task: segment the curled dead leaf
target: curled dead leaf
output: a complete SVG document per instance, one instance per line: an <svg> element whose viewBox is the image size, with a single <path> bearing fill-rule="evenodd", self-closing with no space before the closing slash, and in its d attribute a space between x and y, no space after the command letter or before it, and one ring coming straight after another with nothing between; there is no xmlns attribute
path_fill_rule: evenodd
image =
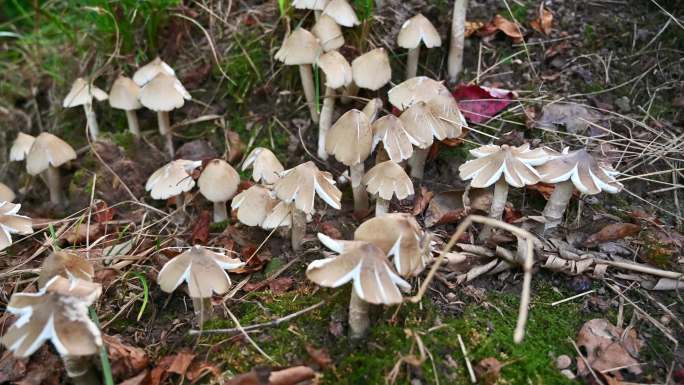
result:
<svg viewBox="0 0 684 385"><path fill-rule="evenodd" d="M623 371L637 376L643 372L637 359L639 352L645 343L638 337L636 332L633 328L626 331L613 325L605 319L592 319L584 324L578 334L576 342L586 361L595 372L619 381L623 378ZM578 358L577 363L579 376L586 376L590 374L590 370L586 365L584 359Z"/></svg>
<svg viewBox="0 0 684 385"><path fill-rule="evenodd" d="M536 31L541 33L548 36L551 32L551 28L553 23L553 14L549 10L543 7L543 2L540 4L538 17L530 22L530 26Z"/></svg>
<svg viewBox="0 0 684 385"><path fill-rule="evenodd" d="M584 245L587 247L593 247L601 243L612 241L635 235L639 233L641 229L639 225L628 223L613 223L604 227L598 232L590 236L585 240Z"/></svg>
<svg viewBox="0 0 684 385"><path fill-rule="evenodd" d="M149 358L143 349L133 346L124 343L119 336L115 336L103 335L103 341L107 349L111 364L112 374L116 379L128 379L135 376L145 369L149 364Z"/></svg>
<svg viewBox="0 0 684 385"><path fill-rule="evenodd" d="M478 35L487 38L492 38L499 31L503 32L507 36L515 43L521 43L523 40L523 36L521 28L515 23L498 14L491 20L491 21L478 30Z"/></svg>

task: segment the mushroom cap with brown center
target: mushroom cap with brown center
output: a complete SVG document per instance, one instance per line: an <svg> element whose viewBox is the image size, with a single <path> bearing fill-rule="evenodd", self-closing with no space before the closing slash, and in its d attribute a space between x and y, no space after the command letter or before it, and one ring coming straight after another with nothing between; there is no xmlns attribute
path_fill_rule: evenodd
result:
<svg viewBox="0 0 684 385"><path fill-rule="evenodd" d="M134 74L132 80L137 84L142 87L150 81L160 73L175 77L175 71L166 63L162 61L160 57L156 57L153 61L139 68Z"/></svg>
<svg viewBox="0 0 684 385"><path fill-rule="evenodd" d="M212 202L226 202L232 198L237 191L240 181L240 177L236 170L229 164L225 161L221 159L213 159L207 163L197 181L200 193L208 200Z"/></svg>
<svg viewBox="0 0 684 385"><path fill-rule="evenodd" d="M426 76L416 76L405 81L395 86L388 91L388 98L391 104L400 110L404 110L417 102L426 102L436 96L441 95L450 95L449 90L444 86L443 82L432 79Z"/></svg>
<svg viewBox="0 0 684 385"><path fill-rule="evenodd" d="M93 98L99 101L107 100L108 96L107 93L99 88L88 82L82 78L77 78L73 83L70 92L65 97L63 101L63 107L67 108L79 106L86 104L91 104Z"/></svg>
<svg viewBox="0 0 684 385"><path fill-rule="evenodd" d="M367 117L370 124L373 124L376 120L383 106L383 102L382 99L376 97L368 101L364 107L362 111Z"/></svg>
<svg viewBox="0 0 684 385"><path fill-rule="evenodd" d="M538 172L533 166L540 166L554 157L542 148L532 150L528 143L518 147L506 145L486 145L470 151L477 159L470 160L459 167L460 179L465 180L471 180L470 185L475 188L485 188L497 182L503 175L507 183L514 187L521 187L538 183L541 178Z"/></svg>
<svg viewBox="0 0 684 385"><path fill-rule="evenodd" d="M413 153L413 144L418 145L420 142L411 136L405 128L401 120L394 115L387 115L378 119L372 124L373 136L373 150L381 141L385 151L393 162L400 162L411 157Z"/></svg>
<svg viewBox="0 0 684 385"><path fill-rule="evenodd" d="M261 226L268 214L272 212L273 208L277 205L278 201L273 196L270 190L264 187L258 185L254 185L241 192L234 197L231 203L231 209L237 209L237 219L242 223L248 226Z"/></svg>
<svg viewBox="0 0 684 385"><path fill-rule="evenodd" d="M37 136L30 149L26 159L26 168L28 173L32 175L37 175L46 170L51 166L56 168L71 160L76 159L77 155L73 148L67 143L56 136L46 132L44 132Z"/></svg>
<svg viewBox="0 0 684 385"><path fill-rule="evenodd" d="M400 47L408 49L412 49L418 47L422 41L427 48L440 47L442 42L440 35L431 22L424 16L420 13L403 23L399 33L397 42Z"/></svg>
<svg viewBox="0 0 684 385"><path fill-rule="evenodd" d="M195 161L179 159L169 163L155 171L148 179L145 187L150 193L153 199L166 199L191 190L195 186L195 182L191 175L194 170L201 165L201 161Z"/></svg>
<svg viewBox="0 0 684 385"><path fill-rule="evenodd" d="M385 200L391 200L394 194L400 200L414 194L413 183L402 167L390 160L380 163L376 165L367 172L362 179L362 183L366 185L366 190L371 194L376 195Z"/></svg>
<svg viewBox="0 0 684 385"><path fill-rule="evenodd" d="M348 166L352 166L361 163L367 159L371 152L372 148L373 133L367 117L363 112L356 109L352 109L343 114L330 128L326 137L325 149L327 153L333 155L340 162Z"/></svg>
<svg viewBox="0 0 684 385"><path fill-rule="evenodd" d="M192 100L191 96L178 79L174 76L160 73L143 86L141 90L139 99L141 104L147 108L154 111L170 111L182 107L186 100Z"/></svg>
<svg viewBox="0 0 684 385"><path fill-rule="evenodd" d="M131 79L124 76L119 76L114 82L110 90L109 101L110 106L114 108L128 111L140 109L142 105L139 100L141 90L140 86Z"/></svg>
<svg viewBox="0 0 684 385"><path fill-rule="evenodd" d="M342 194L340 190L336 188L334 180L330 172L320 171L313 162L308 161L284 172L282 178L275 183L274 188L277 197L281 200L287 203L294 202L296 208L308 214L314 214L314 198L317 195L333 208L340 209L341 205L340 200Z"/></svg>
<svg viewBox="0 0 684 385"><path fill-rule="evenodd" d="M351 67L347 60L337 51L331 51L319 56L317 63L319 67L325 74L325 85L330 88L337 89L349 85L352 81L352 72Z"/></svg>
<svg viewBox="0 0 684 385"><path fill-rule="evenodd" d="M343 46L345 42L342 30L335 20L327 15L321 15L321 16L312 28L311 32L316 36L319 41L323 51L326 52L339 49Z"/></svg>
<svg viewBox="0 0 684 385"><path fill-rule="evenodd" d="M27 156L35 140L34 136L19 132L10 149L10 161L23 161Z"/></svg>
<svg viewBox="0 0 684 385"><path fill-rule="evenodd" d="M22 205L12 203L7 201L0 202L0 250L3 250L12 244L11 234L15 233L25 235L32 234L33 231L31 218L18 214L18 213Z"/></svg>
<svg viewBox="0 0 684 385"><path fill-rule="evenodd" d="M0 202L13 202L16 197L15 193L12 190L12 189L3 183L0 182Z"/></svg>
<svg viewBox="0 0 684 385"><path fill-rule="evenodd" d="M56 276L60 276L68 279L71 281L79 280L88 281L92 281L94 276L94 267L85 259L80 256L76 253L65 250L54 251L43 261L38 279L39 288L43 286L51 279Z"/></svg>
<svg viewBox="0 0 684 385"><path fill-rule="evenodd" d="M338 24L347 27L352 27L360 24L360 23L354 10L350 4L345 0L330 0L323 10L322 14L329 16L335 20Z"/></svg>
<svg viewBox="0 0 684 385"><path fill-rule="evenodd" d="M252 166L252 179L256 182L262 182L268 184L274 184L280 177L280 173L284 171L284 167L272 151L266 148L260 147L255 147L245 159L242 166L242 172Z"/></svg>
<svg viewBox="0 0 684 385"><path fill-rule="evenodd" d="M567 180L571 180L575 187L583 194L597 194L603 191L614 194L619 192L623 186L613 177L619 173L609 165L598 161L598 160L584 149L569 152L569 148L565 148L562 154L539 166L537 170L541 176L541 180L547 183L559 183Z"/></svg>
<svg viewBox="0 0 684 385"><path fill-rule="evenodd" d="M302 65L315 63L318 56L322 49L318 39L310 32L303 28L298 28L285 38L282 45L275 55L276 59L282 62L286 65Z"/></svg>
<svg viewBox="0 0 684 385"><path fill-rule="evenodd" d="M391 80L391 69L387 53L384 48L376 48L356 58L352 62L352 71L354 83L359 87L369 89L375 91L381 88Z"/></svg>

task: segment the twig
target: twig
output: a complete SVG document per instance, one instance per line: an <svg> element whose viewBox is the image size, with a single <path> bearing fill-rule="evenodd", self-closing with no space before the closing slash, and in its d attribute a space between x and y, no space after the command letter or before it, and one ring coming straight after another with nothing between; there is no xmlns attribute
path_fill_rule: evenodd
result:
<svg viewBox="0 0 684 385"><path fill-rule="evenodd" d="M461 336L460 334L457 334L457 338L460 346L461 351L464 356L464 358L471 382L472 383L477 383L477 379L475 374L466 349Z"/></svg>
<svg viewBox="0 0 684 385"><path fill-rule="evenodd" d="M578 355L583 361L585 365L585 366L590 372L596 381L601 385L606 385L599 378L594 371L591 365L586 358L581 352L575 341L568 337L568 341L572 344Z"/></svg>
<svg viewBox="0 0 684 385"><path fill-rule="evenodd" d="M593 289L586 292L575 295L561 300L551 303L551 306L556 306L563 303L567 302L580 297L590 294L596 291L597 290Z"/></svg>

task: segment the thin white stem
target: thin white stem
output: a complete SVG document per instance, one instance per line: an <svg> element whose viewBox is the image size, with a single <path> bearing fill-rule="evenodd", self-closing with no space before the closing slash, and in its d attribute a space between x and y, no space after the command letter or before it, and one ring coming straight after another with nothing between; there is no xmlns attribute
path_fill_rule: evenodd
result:
<svg viewBox="0 0 684 385"><path fill-rule="evenodd" d="M352 287L349 309L350 338L357 341L363 339L366 335L370 326L369 312L370 304L361 299Z"/></svg>
<svg viewBox="0 0 684 385"><path fill-rule="evenodd" d="M369 208L369 200L368 195L362 182L363 177L365 172L363 163L359 163L350 167L350 181L351 183L354 201L354 209L356 212L363 213L367 212Z"/></svg>
<svg viewBox="0 0 684 385"><path fill-rule="evenodd" d="M415 77L417 74L418 65L420 53L420 44L416 47L408 50L407 62L406 71L406 78L409 79Z"/></svg>
<svg viewBox="0 0 684 385"><path fill-rule="evenodd" d="M224 221L228 219L228 216L226 202L213 202L213 209L214 207L213 216L214 222L216 223Z"/></svg>
<svg viewBox="0 0 684 385"><path fill-rule="evenodd" d="M173 143L173 134L171 130L169 112L167 111L157 111L158 119L159 133L164 137L165 141L165 146L170 157L173 158L175 154Z"/></svg>
<svg viewBox="0 0 684 385"><path fill-rule="evenodd" d="M59 170L53 166L49 166L45 172L46 182L47 182L50 195L50 200L52 204L57 205L61 204L65 202L65 198L63 190L61 184L61 179Z"/></svg>
<svg viewBox="0 0 684 385"><path fill-rule="evenodd" d="M415 148L412 157L408 160L408 164L410 167L410 173L411 177L419 180L423 179L425 163L429 152L429 147L424 149L420 148Z"/></svg>
<svg viewBox="0 0 684 385"><path fill-rule="evenodd" d="M140 131L139 122L136 111L134 110L125 110L126 114L129 130L136 138L140 138L141 134Z"/></svg>
<svg viewBox="0 0 684 385"><path fill-rule="evenodd" d="M87 103L83 105L87 121L88 131L93 141L96 141L99 134L99 128L94 110L91 103Z"/></svg>
<svg viewBox="0 0 684 385"><path fill-rule="evenodd" d="M306 232L306 214L302 211L294 207L294 203L292 206L292 216L291 239L292 247L293 251L300 251Z"/></svg>
<svg viewBox="0 0 684 385"><path fill-rule="evenodd" d="M382 198L378 196L376 200L375 216L378 217L387 214L389 211L390 201Z"/></svg>
<svg viewBox="0 0 684 385"><path fill-rule="evenodd" d="M314 123L318 123L319 119L318 112L316 108L315 93L315 86L313 73L311 64L303 64L299 66L300 75L304 93L310 112L311 118Z"/></svg>
<svg viewBox="0 0 684 385"><path fill-rule="evenodd" d="M318 148L317 154L320 159L325 160L329 157L325 149L327 133L332 124L335 101L335 90L327 86L325 90L325 95L321 111L319 125Z"/></svg>
<svg viewBox="0 0 684 385"><path fill-rule="evenodd" d="M468 4L468 0L455 0L453 9L450 44L447 67L448 65L448 72L449 82L453 83L457 81L460 74L463 68L463 60L464 42L465 28L466 12Z"/></svg>
<svg viewBox="0 0 684 385"><path fill-rule="evenodd" d="M504 211L508 193L508 184L503 176L496 183L494 189L494 194L493 194L489 217L499 220L501 219ZM485 224L479 236L479 240L482 242L486 241L491 236L492 227Z"/></svg>
<svg viewBox="0 0 684 385"><path fill-rule="evenodd" d="M197 321L197 325L201 328L204 323L212 318L213 312L213 307L211 303L211 296L206 298L192 298L193 306Z"/></svg>
<svg viewBox="0 0 684 385"><path fill-rule="evenodd" d="M572 181L569 180L556 184L553 192L548 200L543 212L543 215L545 219L545 230L547 230L558 226L562 221L563 215L572 197L574 189Z"/></svg>

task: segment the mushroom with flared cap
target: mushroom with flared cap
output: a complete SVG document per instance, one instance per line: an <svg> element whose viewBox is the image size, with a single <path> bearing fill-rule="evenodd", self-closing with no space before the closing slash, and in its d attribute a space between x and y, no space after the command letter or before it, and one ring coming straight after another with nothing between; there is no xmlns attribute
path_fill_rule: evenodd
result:
<svg viewBox="0 0 684 385"><path fill-rule="evenodd" d="M26 133L19 132L10 149L10 161L21 161L25 160L35 139L32 135L24 134Z"/></svg>
<svg viewBox="0 0 684 385"><path fill-rule="evenodd" d="M205 165L198 179L197 183L200 192L205 198L213 203L213 218L214 222L221 222L227 220L228 216L226 206L226 202L232 198L236 194L238 186L240 182L240 176L232 166L222 159L213 159Z"/></svg>
<svg viewBox="0 0 684 385"><path fill-rule="evenodd" d="M182 207L182 194L189 191L195 186L195 182L191 175L194 170L201 165L201 161L195 161L179 159L167 164L155 171L148 179L145 186L146 191L149 191L153 199L168 199L175 196L177 201L177 207Z"/></svg>
<svg viewBox="0 0 684 385"><path fill-rule="evenodd" d="M388 99L393 106L402 111L418 102L427 102L434 97L441 95L447 95L451 96L451 94L441 81L435 80L426 76L417 76L408 79L401 83L391 88L388 92Z"/></svg>
<svg viewBox="0 0 684 385"><path fill-rule="evenodd" d="M347 27L353 27L360 24L359 20L354 10L350 4L345 0L330 0L323 10L322 14L330 17L336 21L339 25Z"/></svg>
<svg viewBox="0 0 684 385"><path fill-rule="evenodd" d="M318 123L319 117L315 99L314 79L313 76L312 65L316 60L322 49L318 39L310 32L303 28L297 28L289 35L284 40L282 45L275 55L275 59L280 61L287 65L298 65L303 89L307 103L309 107L311 118L314 123Z"/></svg>
<svg viewBox="0 0 684 385"><path fill-rule="evenodd" d="M456 82L463 67L463 54L465 33L466 15L468 0L454 0L451 29L449 53L448 54L447 69L449 80L452 84Z"/></svg>
<svg viewBox="0 0 684 385"><path fill-rule="evenodd" d="M413 183L402 167L390 160L380 163L371 168L364 176L362 181L369 193L377 196L375 212L375 216L381 216L388 213L390 201L394 195L400 200L414 194Z"/></svg>
<svg viewBox="0 0 684 385"><path fill-rule="evenodd" d="M60 276L68 279L73 282L77 280L88 281L92 281L94 276L94 268L92 264L78 254L74 252L66 250L55 250L43 261L38 279L38 287L44 287L54 276Z"/></svg>
<svg viewBox="0 0 684 385"><path fill-rule="evenodd" d="M8 247L12 244L11 234L15 233L25 235L32 234L33 231L31 218L18 214L18 213L22 205L12 203L8 201L0 201L0 251Z"/></svg>
<svg viewBox="0 0 684 385"><path fill-rule="evenodd" d="M378 119L372 124L373 136L373 150L381 143L383 148L390 160L398 163L402 161L410 158L413 153L413 145L418 145L420 142L410 135L399 118L394 115L387 115Z"/></svg>
<svg viewBox="0 0 684 385"><path fill-rule="evenodd" d="M0 182L0 202L13 202L16 197L16 196L12 189L3 183Z"/></svg>
<svg viewBox="0 0 684 385"><path fill-rule="evenodd" d="M171 130L169 112L174 109L181 108L184 104L186 100L191 100L191 96L176 77L162 72L158 74L142 87L139 99L141 104L147 108L157 112L159 132L165 137L167 151L172 158L175 153L173 143L173 134Z"/></svg>
<svg viewBox="0 0 684 385"><path fill-rule="evenodd" d="M160 73L172 76L175 76L175 71L165 62L159 57L156 57L155 59L143 66L138 69L134 74L132 80L141 87L145 85L149 82Z"/></svg>
<svg viewBox="0 0 684 385"><path fill-rule="evenodd" d="M352 287L349 312L350 337L355 340L363 339L370 325L369 316L369 304L378 305L382 304L391 305L401 303L403 298L399 289L410 290L410 285L395 272L382 249L370 242L354 241L343 241L342 246L333 248L339 255L314 261L309 264L306 273L308 279L321 286L335 288L352 281ZM330 238L319 232L318 237L324 245L328 246ZM341 244L335 241L335 245Z"/></svg>
<svg viewBox="0 0 684 385"><path fill-rule="evenodd" d="M26 159L26 168L28 173L34 176L44 172L47 182L50 194L50 199L53 204L60 204L65 201L64 192L61 185L58 167L71 160L76 159L77 155L73 148L67 143L53 134L44 132L37 136L30 149Z"/></svg>
<svg viewBox="0 0 684 385"><path fill-rule="evenodd" d="M419 13L404 23L398 35L398 45L409 50L407 60L406 75L407 79L416 76L420 52L421 41L427 48L437 47L441 46L441 37L431 22L424 16Z"/></svg>
<svg viewBox="0 0 684 385"><path fill-rule="evenodd" d="M258 185L254 185L236 194L231 203L231 208L237 210L237 219L242 223L248 226L261 226L267 216L277 204L278 200L274 198L270 190L265 187Z"/></svg>
<svg viewBox="0 0 684 385"><path fill-rule="evenodd" d="M343 102L347 103L350 97L356 96L359 88L363 88L376 91L388 83L391 79L391 68L388 55L384 48L377 48L359 56L352 61L352 75L353 81L345 90Z"/></svg>
<svg viewBox="0 0 684 385"><path fill-rule="evenodd" d="M93 98L99 101L107 100L108 96L107 93L82 78L77 78L73 83L70 91L63 100L63 107L68 108L80 106L83 106L87 121L88 131L93 141L96 140L99 133L98 125L95 112L92 106L92 102Z"/></svg>
<svg viewBox="0 0 684 385"><path fill-rule="evenodd" d="M292 223L292 214L293 212L291 203L286 203L282 201L278 201L278 202L267 215L261 225L263 229L269 230L280 227L291 227Z"/></svg>
<svg viewBox="0 0 684 385"><path fill-rule="evenodd" d="M136 110L141 108L142 106L139 100L141 90L140 86L131 79L127 77L120 75L113 84L110 90L109 99L109 103L112 108L124 110L126 114L129 130L131 134L138 138L140 137L140 128Z"/></svg>
<svg viewBox="0 0 684 385"><path fill-rule="evenodd" d="M562 153L537 168L543 182L556 184L543 212L546 231L559 225L570 200L575 186L583 194L594 195L604 191L613 194L619 193L623 186L614 177L619 173L609 165L598 160L591 154L584 149L573 151L566 147Z"/></svg>
<svg viewBox="0 0 684 385"><path fill-rule="evenodd" d="M284 167L272 151L266 148L260 147L255 147L245 159L242 165L242 171L246 170L250 167L252 167L252 178L256 183L261 182L267 184L274 184L280 177L280 173L284 171Z"/></svg>
<svg viewBox="0 0 684 385"><path fill-rule="evenodd" d="M324 52L327 52L339 49L343 46L345 42L342 30L335 20L327 15L322 15L317 21L315 25L313 26L311 31L318 39Z"/></svg>
<svg viewBox="0 0 684 385"><path fill-rule="evenodd" d="M347 61L338 51L330 51L320 56L317 61L318 66L325 73L325 91L323 105L321 111L319 123L318 152L318 157L324 160L329 156L326 150L326 136L331 126L333 116L336 94L335 90L349 85L352 80L352 73L350 64Z"/></svg>

